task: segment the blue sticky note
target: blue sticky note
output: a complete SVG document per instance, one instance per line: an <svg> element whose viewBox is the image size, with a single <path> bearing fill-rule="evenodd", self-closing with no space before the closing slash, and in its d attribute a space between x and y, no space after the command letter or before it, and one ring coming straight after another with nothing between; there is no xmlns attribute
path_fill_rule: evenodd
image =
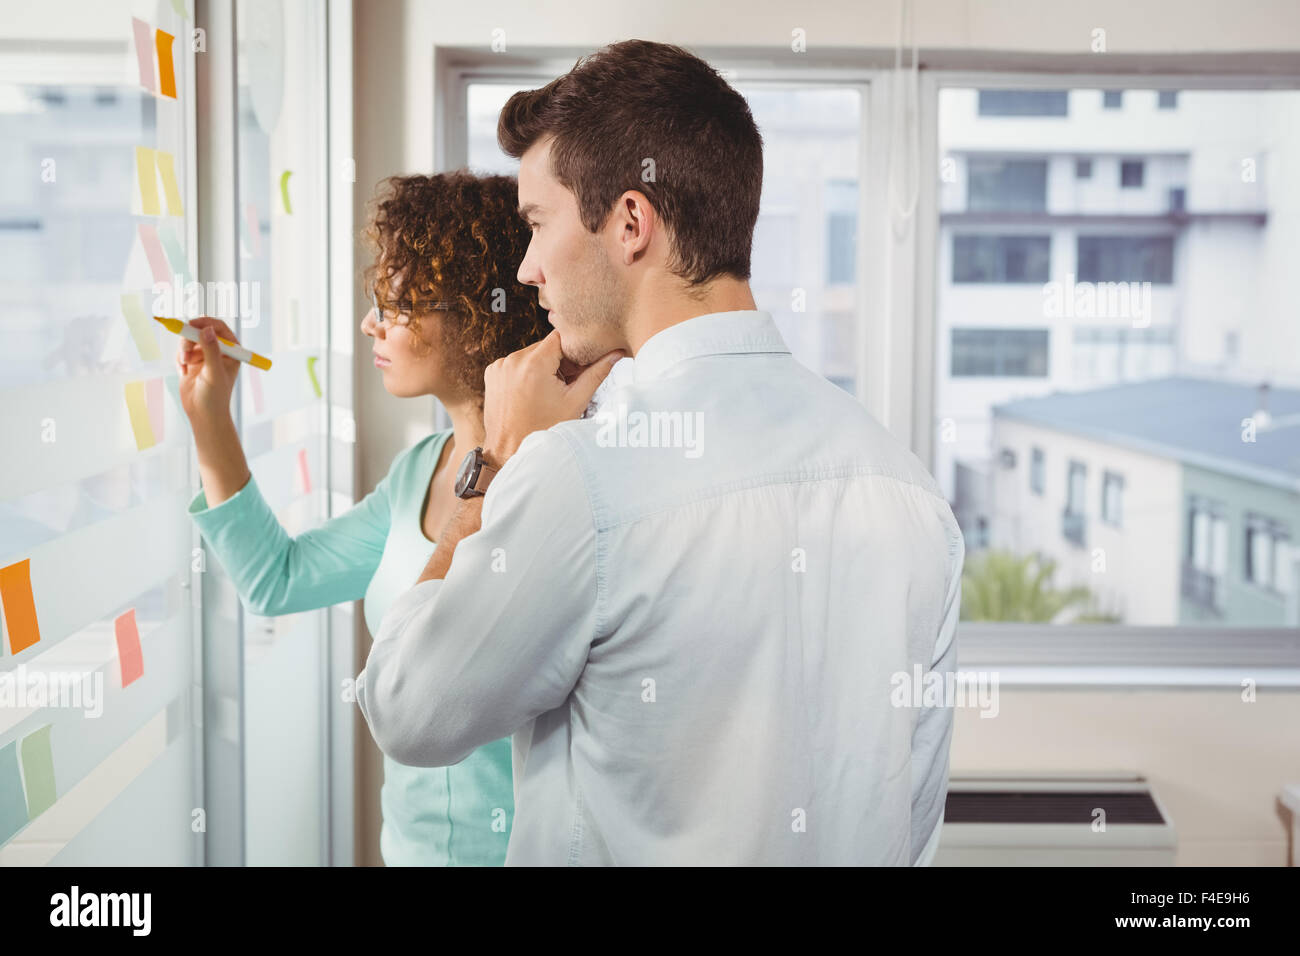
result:
<svg viewBox="0 0 1300 956"><path fill-rule="evenodd" d="M0 844L5 843L28 822L28 812L19 770L19 762L16 742L12 742L0 748Z"/></svg>

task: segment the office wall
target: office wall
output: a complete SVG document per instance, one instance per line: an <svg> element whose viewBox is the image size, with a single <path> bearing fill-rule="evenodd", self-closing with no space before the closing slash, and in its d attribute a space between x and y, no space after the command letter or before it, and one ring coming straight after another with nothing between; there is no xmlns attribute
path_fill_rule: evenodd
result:
<svg viewBox="0 0 1300 956"><path fill-rule="evenodd" d="M503 29L508 49L593 50L608 42L636 37L699 47L768 47L785 62L793 28L805 29L810 51L822 44L882 56L891 51L898 34L898 5L892 0L857 0L800 7L776 0L621 2L586 0L542 5L514 0L469 5L441 0L367 0L354 6L355 123L357 179L355 212L358 229L365 220L364 205L376 180L388 174L435 170L435 47L487 49L494 29ZM1235 712L1226 724L1207 692L1156 692L1131 697L1120 692L1049 692L1028 694L1003 717L974 724L963 714L954 742L953 765L967 771L1002 766L1020 769L1110 768L1118 760L1136 769L1161 767L1162 793L1180 796L1169 802L1186 845L1179 862L1231 863L1250 858L1281 863L1284 825L1266 809L1290 756L1292 780L1300 777L1295 750L1283 755L1248 743L1273 728L1297 727L1300 694L1279 695L1258 710ZM950 56L993 52L1086 56L1096 27L1105 29L1107 49L1112 55L1300 52L1300 5L1290 0L1147 0L1139 5L1126 0L918 0L915 5L916 40L923 51ZM361 488L374 487L397 452L432 428L433 399L395 400L384 391L362 341L355 351ZM379 755L359 721L358 862L378 863ZM1223 740L1237 784L1231 800L1213 799L1229 775L1204 760L1207 749L1178 746L1198 738ZM358 667L363 663L371 642L361 634ZM358 250L357 269L367 265L365 253Z"/></svg>

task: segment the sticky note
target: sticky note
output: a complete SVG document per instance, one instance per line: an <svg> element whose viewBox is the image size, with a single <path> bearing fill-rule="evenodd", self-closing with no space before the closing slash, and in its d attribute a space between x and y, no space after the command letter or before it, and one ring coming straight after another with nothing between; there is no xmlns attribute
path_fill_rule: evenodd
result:
<svg viewBox="0 0 1300 956"><path fill-rule="evenodd" d="M157 231L153 225L141 222L137 225L138 233L146 254L155 283L168 284L172 280Z"/></svg>
<svg viewBox="0 0 1300 956"><path fill-rule="evenodd" d="M176 99L176 90L172 52L173 35L161 30L156 30L156 46L158 62L159 86L159 92L163 95Z"/></svg>
<svg viewBox="0 0 1300 956"><path fill-rule="evenodd" d="M33 820L55 803L57 796L50 739L51 725L46 725L23 738L20 747L21 761L29 820Z"/></svg>
<svg viewBox="0 0 1300 956"><path fill-rule="evenodd" d="M177 14L182 17L186 17L187 13L185 7L185 0L171 0L171 5Z"/></svg>
<svg viewBox="0 0 1300 956"><path fill-rule="evenodd" d="M115 619L114 626L120 666L121 686L125 687L143 675L143 662L134 607Z"/></svg>
<svg viewBox="0 0 1300 956"><path fill-rule="evenodd" d="M132 429L138 449L142 451L156 444L150 419L145 391L145 384L142 380L125 383L124 390Z"/></svg>
<svg viewBox="0 0 1300 956"><path fill-rule="evenodd" d="M315 363L319 360L315 355L307 358L307 370L316 397L321 397L322 393L315 371Z"/></svg>
<svg viewBox="0 0 1300 956"><path fill-rule="evenodd" d="M158 233L170 264L171 271L177 274L184 275L188 267L187 261L180 242L176 228L172 222L166 221L162 226Z"/></svg>
<svg viewBox="0 0 1300 956"><path fill-rule="evenodd" d="M28 823L28 811L22 785L17 748L17 741L12 741L0 748L0 844L4 843Z"/></svg>
<svg viewBox="0 0 1300 956"><path fill-rule="evenodd" d="M149 24L132 16L132 24L141 86L152 91L156 90L153 67L154 52L152 44L151 30Z"/></svg>
<svg viewBox="0 0 1300 956"><path fill-rule="evenodd" d="M146 147L136 146L136 154L137 174L141 198L142 215L161 215L155 172L155 150Z"/></svg>
<svg viewBox="0 0 1300 956"><path fill-rule="evenodd" d="M160 443L164 438L164 428L165 412L163 394L163 382L162 377L146 380L145 384L147 408L151 427L155 440Z"/></svg>
<svg viewBox="0 0 1300 956"><path fill-rule="evenodd" d="M249 376L250 386L252 391L254 408L255 414L259 415L263 414L264 408L264 402L263 387L261 377L261 370L249 367L246 374Z"/></svg>
<svg viewBox="0 0 1300 956"><path fill-rule="evenodd" d="M161 355L157 337L157 325L146 314L140 302L138 295L134 293L121 294L121 307L142 360L147 362L159 359Z"/></svg>
<svg viewBox="0 0 1300 956"><path fill-rule="evenodd" d="M3 607L11 654L16 654L38 642L40 638L33 592L30 580L30 559L23 559L0 569L0 603Z"/></svg>
<svg viewBox="0 0 1300 956"><path fill-rule="evenodd" d="M172 153L158 150L154 152L158 170L161 175L166 199L168 215L175 216L183 215L182 201L174 171L174 157Z"/></svg>
<svg viewBox="0 0 1300 956"><path fill-rule="evenodd" d="M280 177L280 188L284 210L285 214L292 214L292 211L289 198L288 187L289 179L292 174L291 170L285 170Z"/></svg>
<svg viewBox="0 0 1300 956"><path fill-rule="evenodd" d="M310 493L312 488L306 448L299 450L298 457L299 471L304 493Z"/></svg>
<svg viewBox="0 0 1300 956"><path fill-rule="evenodd" d="M260 225L256 208L253 202L248 202L245 210L250 252L253 257L261 256L260 231Z"/></svg>

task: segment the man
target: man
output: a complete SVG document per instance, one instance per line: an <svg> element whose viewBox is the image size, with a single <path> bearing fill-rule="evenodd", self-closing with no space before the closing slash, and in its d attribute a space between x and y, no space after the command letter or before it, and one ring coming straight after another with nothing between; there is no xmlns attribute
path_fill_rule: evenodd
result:
<svg viewBox="0 0 1300 956"><path fill-rule="evenodd" d="M497 136L507 153L521 158L518 199L534 234L518 277L538 287L555 333L487 369L484 449L464 462L462 503L420 579L385 616L358 685L359 704L382 750L405 764L453 765L481 743L512 733L516 807L506 864L918 864L934 856L946 794L952 708L895 706L897 684L922 672L954 670L963 545L952 511L921 463L848 395L794 361L768 312L757 310L747 280L762 177L762 141L744 99L707 64L675 46L631 40L605 48L541 90L517 93L502 110ZM596 417L579 419L611 363L633 355L632 382L612 391Z"/></svg>

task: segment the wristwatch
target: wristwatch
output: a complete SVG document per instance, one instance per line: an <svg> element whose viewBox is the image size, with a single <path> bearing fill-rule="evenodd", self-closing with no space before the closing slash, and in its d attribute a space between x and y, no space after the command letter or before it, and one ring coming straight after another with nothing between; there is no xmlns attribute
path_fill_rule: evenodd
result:
<svg viewBox="0 0 1300 956"><path fill-rule="evenodd" d="M455 486L455 493L457 497L464 499L485 495L487 487L497 472L497 469L488 464L483 455L483 448L480 446L467 453L458 471Z"/></svg>

